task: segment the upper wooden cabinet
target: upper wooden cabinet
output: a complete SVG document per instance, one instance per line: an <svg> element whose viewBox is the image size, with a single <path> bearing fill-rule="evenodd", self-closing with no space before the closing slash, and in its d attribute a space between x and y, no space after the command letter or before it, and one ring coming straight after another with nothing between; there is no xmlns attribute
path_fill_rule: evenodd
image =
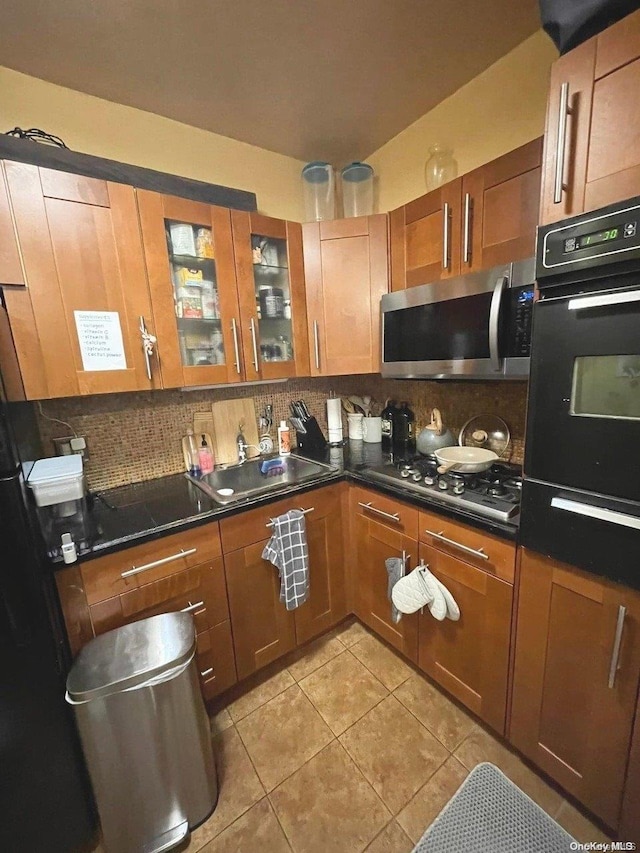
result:
<svg viewBox="0 0 640 853"><path fill-rule="evenodd" d="M309 375L309 361L301 224L267 217L256 213L231 211L236 273L240 307L245 374L247 380L284 378Z"/></svg>
<svg viewBox="0 0 640 853"><path fill-rule="evenodd" d="M4 165L9 196L11 220L17 234L22 261L19 269L13 264L16 280L24 273L26 287L5 287L4 296L13 341L27 400L121 391L147 390L158 386L147 369L140 328L143 323L152 333L153 325L134 191L132 187L8 161ZM4 209L0 199L0 217L7 214L6 199ZM0 181L0 198L5 185Z"/></svg>
<svg viewBox="0 0 640 853"><path fill-rule="evenodd" d="M392 291L429 283L467 272L474 271L534 255L541 173L542 139L539 138L425 195L390 213L391 279Z"/></svg>
<svg viewBox="0 0 640 853"><path fill-rule="evenodd" d="M524 549L521 564L510 738L519 749L610 826L616 828L618 824L640 673L640 594Z"/></svg>
<svg viewBox="0 0 640 853"><path fill-rule="evenodd" d="M25 285L24 273L18 245L17 229L6 182L4 163L0 162L0 285L14 285L21 286Z"/></svg>
<svg viewBox="0 0 640 853"><path fill-rule="evenodd" d="M302 228L307 296L307 310L311 375L346 375L380 372L380 298L388 289L387 215L380 214L372 216L304 224Z"/></svg>
<svg viewBox="0 0 640 853"><path fill-rule="evenodd" d="M460 274L461 202L461 179L457 179L420 197L389 214L390 232L390 250L391 290L397 290L433 282Z"/></svg>
<svg viewBox="0 0 640 853"><path fill-rule="evenodd" d="M549 223L640 194L640 113L637 108L637 94L640 89L640 11L637 11L558 59L552 68L546 122L543 177L541 199L541 223Z"/></svg>

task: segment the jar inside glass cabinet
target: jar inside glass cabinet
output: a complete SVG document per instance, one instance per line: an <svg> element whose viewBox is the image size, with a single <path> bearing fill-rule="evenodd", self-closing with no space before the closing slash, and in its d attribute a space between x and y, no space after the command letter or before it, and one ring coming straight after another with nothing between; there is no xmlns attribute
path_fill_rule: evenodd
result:
<svg viewBox="0 0 640 853"><path fill-rule="evenodd" d="M429 157L426 163L425 172L426 186L428 190L432 190L456 178L458 173L458 164L454 157L451 149L439 143L437 143L429 148Z"/></svg>

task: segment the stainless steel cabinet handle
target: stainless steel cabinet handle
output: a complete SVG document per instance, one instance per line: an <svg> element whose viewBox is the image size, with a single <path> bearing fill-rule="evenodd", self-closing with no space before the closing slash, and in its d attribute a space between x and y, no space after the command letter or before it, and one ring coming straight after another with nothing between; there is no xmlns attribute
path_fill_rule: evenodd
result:
<svg viewBox="0 0 640 853"><path fill-rule="evenodd" d="M180 612L186 613L190 613L200 609L206 610L206 607L204 605L204 601L200 601L194 604L190 603L186 608L182 608Z"/></svg>
<svg viewBox="0 0 640 853"><path fill-rule="evenodd" d="M617 293L612 293L581 297L570 299L567 306L568 310L580 310L597 307L602 307L625 304L640 301L640 290Z"/></svg>
<svg viewBox="0 0 640 853"><path fill-rule="evenodd" d="M621 605L618 607L618 615L611 660L610 665L608 683L609 689L613 689L615 685L616 677L619 667L619 659L626 612L626 607Z"/></svg>
<svg viewBox="0 0 640 853"><path fill-rule="evenodd" d="M205 678L206 677L214 672L214 667L209 667L211 668L205 669L206 670L200 672L201 677Z"/></svg>
<svg viewBox="0 0 640 853"><path fill-rule="evenodd" d="M314 320L313 324L314 334L314 341L315 363L316 369L319 370L320 368L320 358L319 335L319 330L318 321Z"/></svg>
<svg viewBox="0 0 640 853"><path fill-rule="evenodd" d="M187 550L181 549L180 552L138 567L134 566L131 569L121 573L121 578L125 579L129 577L152 569L165 564L194 554L197 552L197 548L192 548Z"/></svg>
<svg viewBox="0 0 640 853"><path fill-rule="evenodd" d="M443 531L437 533L429 530L425 530L426 533L440 541L445 543L464 552L480 558L486 561L490 559L489 555L484 552L483 548L475 549L448 538L443 535Z"/></svg>
<svg viewBox="0 0 640 853"><path fill-rule="evenodd" d="M508 277L505 275L498 279L494 288L490 307L489 324L489 341L490 359L494 372L500 372L502 368L499 349L499 323L502 298L505 289L508 283Z"/></svg>
<svg viewBox="0 0 640 853"><path fill-rule="evenodd" d="M445 270L449 270L450 256L449 240L450 210L449 204L445 202L443 206L443 252L442 265Z"/></svg>
<svg viewBox="0 0 640 853"><path fill-rule="evenodd" d="M238 337L237 332L237 326L235 318L231 318L231 323L234 346L235 362L235 366L238 374L241 374L241 369L239 351Z"/></svg>
<svg viewBox="0 0 640 853"><path fill-rule="evenodd" d="M554 497L551 501L551 507L575 514L607 522L632 529L640 530L640 518L615 511L558 497Z"/></svg>
<svg viewBox="0 0 640 853"><path fill-rule="evenodd" d="M361 502L357 502L359 506L368 511L386 518L396 523L401 523L401 516L397 513L391 514L382 510L378 509L372 505L372 502L365 503Z"/></svg>
<svg viewBox="0 0 640 853"><path fill-rule="evenodd" d="M314 507L311 507L306 509L304 508L300 508L300 511L305 515L316 510L315 509ZM274 523L274 521L272 520L264 526L268 527L266 528L273 527Z"/></svg>
<svg viewBox="0 0 640 853"><path fill-rule="evenodd" d="M563 182L566 145L567 117L571 114L572 110L569 106L569 82L561 84L560 91L558 122L558 129L556 145L556 161L554 191L554 204L559 204L562 200L562 193L566 186Z"/></svg>
<svg viewBox="0 0 640 853"><path fill-rule="evenodd" d="M259 372L259 368L257 346L256 334L255 323L253 316L250 320L250 325L252 341L253 362L256 372Z"/></svg>
<svg viewBox="0 0 640 853"><path fill-rule="evenodd" d="M156 337L148 332L145 321L144 316L140 315L139 318L139 330L141 335L143 352L145 360L147 379L152 380L151 364L150 359L153 354L155 345L157 341Z"/></svg>
<svg viewBox="0 0 640 853"><path fill-rule="evenodd" d="M466 192L464 202L464 219L463 242L463 259L464 263L470 263L471 254L470 247L470 224L471 202L471 197L469 193Z"/></svg>
<svg viewBox="0 0 640 853"><path fill-rule="evenodd" d="M401 575L403 578L406 574L406 567L409 556L405 550L403 550L402 553L402 558L401 556L402 562Z"/></svg>

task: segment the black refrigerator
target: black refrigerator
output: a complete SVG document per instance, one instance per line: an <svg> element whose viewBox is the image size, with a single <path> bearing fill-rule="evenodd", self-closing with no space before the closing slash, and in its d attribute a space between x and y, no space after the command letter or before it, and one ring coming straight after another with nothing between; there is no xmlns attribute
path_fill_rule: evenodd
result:
<svg viewBox="0 0 640 853"><path fill-rule="evenodd" d="M70 706L65 701L65 682L69 659L53 577L27 496L22 475L21 460L38 458L38 441L32 404L3 403L0 390L0 851L19 853L69 853L91 849L95 841L96 823L94 804Z"/></svg>

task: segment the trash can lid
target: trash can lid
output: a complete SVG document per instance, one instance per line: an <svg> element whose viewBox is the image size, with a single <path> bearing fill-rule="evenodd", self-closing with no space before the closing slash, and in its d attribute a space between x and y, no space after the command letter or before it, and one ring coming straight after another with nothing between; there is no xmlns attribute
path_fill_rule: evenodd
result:
<svg viewBox="0 0 640 853"><path fill-rule="evenodd" d="M74 662L67 678L67 691L72 701L85 701L129 689L166 673L175 667L188 662L195 650L195 628L193 618L189 613L176 612L158 615L123 626L96 637L83 647Z"/></svg>

